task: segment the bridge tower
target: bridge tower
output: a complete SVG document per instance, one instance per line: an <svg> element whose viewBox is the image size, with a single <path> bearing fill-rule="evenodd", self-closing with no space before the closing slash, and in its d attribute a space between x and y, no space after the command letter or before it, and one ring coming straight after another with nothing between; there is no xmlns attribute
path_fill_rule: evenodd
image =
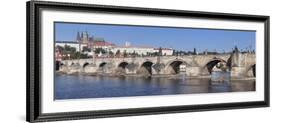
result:
<svg viewBox="0 0 281 123"><path fill-rule="evenodd" d="M231 71L231 77L233 77L240 78L245 76L245 73L246 69L244 60L243 56L237 47L236 45L231 55L230 61L231 61L230 67Z"/></svg>

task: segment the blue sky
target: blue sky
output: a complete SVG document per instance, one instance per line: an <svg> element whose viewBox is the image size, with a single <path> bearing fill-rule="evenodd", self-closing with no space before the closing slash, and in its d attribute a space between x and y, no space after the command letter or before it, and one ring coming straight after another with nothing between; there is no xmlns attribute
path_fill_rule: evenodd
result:
<svg viewBox="0 0 281 123"><path fill-rule="evenodd" d="M206 29L184 28L151 27L143 26L137 26L115 25L87 24L68 23L61 23L55 22L55 41L75 41L78 31L80 32L87 31L91 35L95 37L100 37L105 39L105 40L121 46L125 44L126 41L131 42L131 45L142 46L164 47L187 51L193 51L193 48L196 48L200 53L206 49L209 51L213 51L215 50L220 52L225 51L231 51L234 46L237 45L239 49L243 49L251 47L253 49L255 49L255 45L256 35L255 31L222 30Z"/></svg>

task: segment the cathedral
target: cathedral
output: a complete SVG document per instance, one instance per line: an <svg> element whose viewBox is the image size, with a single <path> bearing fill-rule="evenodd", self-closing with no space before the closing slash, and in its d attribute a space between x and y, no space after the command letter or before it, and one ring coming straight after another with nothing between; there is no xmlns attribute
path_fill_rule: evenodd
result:
<svg viewBox="0 0 281 123"><path fill-rule="evenodd" d="M77 41L79 43L86 44L92 42L93 42L93 36L89 36L88 32L81 32L83 33L77 32L76 42Z"/></svg>
<svg viewBox="0 0 281 123"><path fill-rule="evenodd" d="M114 44L110 42L105 41L103 38L98 38L91 35L90 36L88 32L77 32L77 36L76 39L77 43L81 44L80 45L80 48L83 49L83 47L92 48L94 49L98 48L102 48L106 50L111 50L114 46L115 48L115 44Z"/></svg>

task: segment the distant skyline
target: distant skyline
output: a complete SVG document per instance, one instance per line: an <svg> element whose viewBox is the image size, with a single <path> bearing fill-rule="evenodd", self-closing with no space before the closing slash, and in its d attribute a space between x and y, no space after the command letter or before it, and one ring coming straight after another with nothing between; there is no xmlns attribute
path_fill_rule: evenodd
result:
<svg viewBox="0 0 281 123"><path fill-rule="evenodd" d="M231 51L235 45L240 49L250 49L255 50L256 32L254 31L228 30L209 29L189 28L163 27L136 26L120 25L113 25L91 24L70 23L66 23L57 22L55 25L55 41L76 41L77 32L88 32L92 36L100 38L104 38L105 41L111 42L119 46L124 46L126 42L130 42L134 46L151 46L156 48L160 47L167 48L172 48L176 50L192 51L195 47L199 53L206 50L210 51L227 52Z"/></svg>

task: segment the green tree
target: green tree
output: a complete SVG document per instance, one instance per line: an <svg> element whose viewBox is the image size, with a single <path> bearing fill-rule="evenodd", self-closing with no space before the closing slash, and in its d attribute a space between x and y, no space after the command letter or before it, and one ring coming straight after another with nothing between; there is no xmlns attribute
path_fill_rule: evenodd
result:
<svg viewBox="0 0 281 123"><path fill-rule="evenodd" d="M99 54L101 52L103 54L107 53L106 52L106 50L102 48L97 48L93 51L97 54Z"/></svg>
<svg viewBox="0 0 281 123"><path fill-rule="evenodd" d="M85 46L82 48L82 52L90 52L91 50L89 47Z"/></svg>
<svg viewBox="0 0 281 123"><path fill-rule="evenodd" d="M56 49L60 50L58 51L63 51L65 49L61 46L56 46Z"/></svg>
<svg viewBox="0 0 281 123"><path fill-rule="evenodd" d="M76 52L76 48L74 47L68 46L70 45L66 45L65 44L64 49L66 52L75 53Z"/></svg>

